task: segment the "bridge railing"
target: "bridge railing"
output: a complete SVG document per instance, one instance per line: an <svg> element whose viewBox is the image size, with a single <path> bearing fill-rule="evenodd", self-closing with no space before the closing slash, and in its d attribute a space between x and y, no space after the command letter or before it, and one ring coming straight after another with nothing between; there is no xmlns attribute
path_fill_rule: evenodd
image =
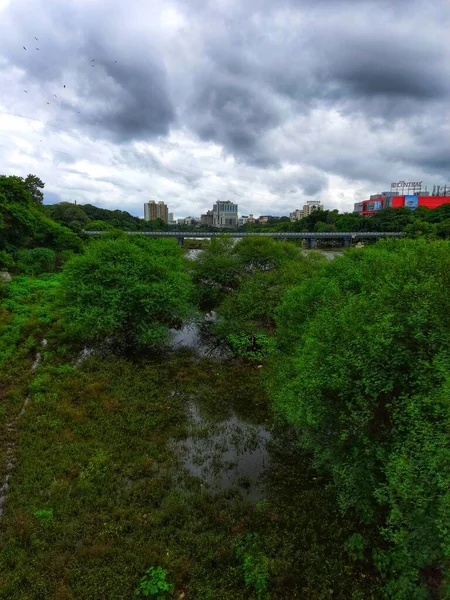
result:
<svg viewBox="0 0 450 600"><path fill-rule="evenodd" d="M262 232L257 233L247 232L183 232L173 232L167 231L163 232L143 231L127 231L123 233L130 235L144 235L152 237L198 238L210 238L225 235L238 238L247 237L269 237L287 239L287 238L310 239L347 239L397 237L401 237L405 236L405 232L312 232ZM107 231L87 231L83 230L83 233L90 235L100 235L108 233Z"/></svg>

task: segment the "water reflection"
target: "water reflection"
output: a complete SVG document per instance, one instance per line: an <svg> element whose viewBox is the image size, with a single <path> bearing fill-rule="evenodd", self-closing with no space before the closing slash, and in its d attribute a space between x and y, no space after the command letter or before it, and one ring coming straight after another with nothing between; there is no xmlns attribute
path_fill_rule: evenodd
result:
<svg viewBox="0 0 450 600"><path fill-rule="evenodd" d="M176 443L176 449L184 466L191 475L199 478L199 485L213 492L217 492L225 489L238 488L243 495L250 499L257 500L265 497L265 489L264 474L269 464L269 460L266 446L271 437L269 432L262 426L243 422L234 412L226 419L218 423L203 418L196 403L190 402L187 407L190 420L189 435L186 440Z"/></svg>
<svg viewBox="0 0 450 600"><path fill-rule="evenodd" d="M230 351L213 336L208 331L208 324L212 322L216 319L216 313L213 311L206 314L201 322L194 322L187 323L179 329L170 329L169 332L170 337L169 342L170 347L174 349L188 349L193 351L200 357L225 358L229 358L231 355Z"/></svg>

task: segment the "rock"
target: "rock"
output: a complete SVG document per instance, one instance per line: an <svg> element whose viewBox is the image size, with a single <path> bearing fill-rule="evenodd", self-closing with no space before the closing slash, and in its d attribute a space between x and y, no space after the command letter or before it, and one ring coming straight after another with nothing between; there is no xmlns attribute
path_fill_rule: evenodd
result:
<svg viewBox="0 0 450 600"><path fill-rule="evenodd" d="M7 283L9 283L13 280L7 271L0 271L0 282Z"/></svg>

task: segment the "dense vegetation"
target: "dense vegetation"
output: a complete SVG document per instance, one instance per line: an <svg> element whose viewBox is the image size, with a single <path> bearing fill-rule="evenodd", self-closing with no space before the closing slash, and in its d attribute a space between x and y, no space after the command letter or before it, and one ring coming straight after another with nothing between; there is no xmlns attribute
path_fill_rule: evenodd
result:
<svg viewBox="0 0 450 600"><path fill-rule="evenodd" d="M449 564L450 476L449 432L450 354L450 242L445 240L446 209L388 212L372 218L370 227L404 229L421 239L384 241L367 248L350 250L331 261L316 252L305 253L297 245L264 238L216 238L193 260L186 260L175 241L125 236L116 230L127 223L109 222L100 209L71 212L73 206L42 207L42 182L35 177L0 177L0 267L9 268L14 281L0 286L0 597L16 599L129 598L134 595L192 600L277 599L429 600L450 598ZM202 327L234 355L228 361L170 349L168 329L213 310ZM258 455L263 440L268 462L256 488L251 470L226 485L236 457ZM340 227L350 231L354 215L311 215L307 228ZM81 238L76 232L86 226L113 230L99 240ZM222 483L215 488L204 467L205 463Z"/></svg>

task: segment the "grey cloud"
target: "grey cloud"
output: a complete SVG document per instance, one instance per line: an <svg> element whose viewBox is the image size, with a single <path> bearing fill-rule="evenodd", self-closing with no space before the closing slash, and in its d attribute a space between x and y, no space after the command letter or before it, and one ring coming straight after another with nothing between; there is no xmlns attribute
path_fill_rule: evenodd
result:
<svg viewBox="0 0 450 600"><path fill-rule="evenodd" d="M165 67L156 47L143 36L126 29L119 31L113 3L108 11L96 4L80 10L74 4L62 4L56 0L35 0L31 4L20 1L14 3L6 13L5 35L1 43L8 65L22 70L22 84L33 88L29 99L32 107L41 109L51 123L65 119L89 133L120 143L167 134L176 114L169 92ZM34 39L25 52L22 48L22 41L32 40L35 32L39 32L39 53L34 49ZM141 52L130 52L130 48L140 48Z"/></svg>
<svg viewBox="0 0 450 600"><path fill-rule="evenodd" d="M175 0L171 3L109 0L61 2L57 0L15 0L1 13L0 66L2 73L2 109L33 117L49 129L48 153L64 175L81 177L87 161L89 186L77 188L94 200L102 183L116 183L116 200L134 177L121 179L120 171L127 170L139 178L136 188L142 189L144 177L148 175L149 187L160 184L161 193L203 210L217 194L239 200L253 193L253 183L264 201L266 210L274 196L326 197L331 174L361 189L362 181L373 187L411 172L430 173L445 180L448 169L447 119L450 88L449 4L445 2L369 0L250 0L241 3L206 0ZM209 148L209 142L219 145L220 151L197 157L195 147ZM26 146L20 151L25 158L41 157L40 150ZM70 164L83 158L84 162L71 173ZM171 149L167 144L173 135L181 137ZM177 16L166 12L179 10L181 25L177 25ZM108 169L117 171L117 177L109 178ZM63 183L55 191L63 197ZM258 212L250 205L245 205L248 212ZM145 149L145 142L151 142L153 150ZM183 136L190 140L185 150Z"/></svg>

